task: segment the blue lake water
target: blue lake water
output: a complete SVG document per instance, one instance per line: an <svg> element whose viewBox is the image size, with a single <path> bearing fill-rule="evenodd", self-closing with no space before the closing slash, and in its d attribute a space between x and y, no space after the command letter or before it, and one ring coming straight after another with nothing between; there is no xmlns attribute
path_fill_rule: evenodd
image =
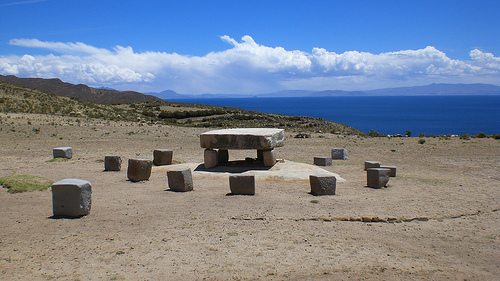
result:
<svg viewBox="0 0 500 281"><path fill-rule="evenodd" d="M324 119L348 125L365 132L373 130L386 134L405 134L407 129L412 131L414 136L423 133L427 135L457 134L467 133L473 135L482 132L489 134L500 134L500 96L377 96L375 97L311 97L289 98L224 98L202 99L172 99L171 101L206 104L233 107L263 112L299 116L320 117Z"/></svg>

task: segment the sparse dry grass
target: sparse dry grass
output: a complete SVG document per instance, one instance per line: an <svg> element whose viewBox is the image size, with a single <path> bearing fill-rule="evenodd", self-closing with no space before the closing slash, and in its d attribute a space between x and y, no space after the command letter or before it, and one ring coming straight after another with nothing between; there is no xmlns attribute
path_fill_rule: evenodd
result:
<svg viewBox="0 0 500 281"><path fill-rule="evenodd" d="M8 188L8 193L18 193L36 191L41 191L50 188L53 183L53 181L42 177L29 175L14 175L0 178L0 183L4 188Z"/></svg>

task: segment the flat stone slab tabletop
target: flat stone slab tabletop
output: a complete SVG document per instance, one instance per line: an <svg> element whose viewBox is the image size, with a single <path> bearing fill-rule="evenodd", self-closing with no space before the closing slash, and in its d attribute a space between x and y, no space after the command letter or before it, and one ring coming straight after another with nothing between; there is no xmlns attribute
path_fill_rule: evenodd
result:
<svg viewBox="0 0 500 281"><path fill-rule="evenodd" d="M262 128L239 128L235 129L225 129L209 131L201 134L200 137L200 143L202 148L213 149L222 149L226 150L233 149L242 149L240 150L248 149L269 150L278 147L284 146L285 142L284 129Z"/></svg>

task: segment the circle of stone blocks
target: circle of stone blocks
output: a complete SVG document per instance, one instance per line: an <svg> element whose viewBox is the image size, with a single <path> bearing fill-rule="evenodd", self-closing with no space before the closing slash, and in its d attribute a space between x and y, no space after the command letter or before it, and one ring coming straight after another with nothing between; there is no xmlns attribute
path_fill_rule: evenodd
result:
<svg viewBox="0 0 500 281"><path fill-rule="evenodd" d="M378 161L365 161L365 171L370 168L379 168L381 165L382 164Z"/></svg>
<svg viewBox="0 0 500 281"><path fill-rule="evenodd" d="M204 152L204 165L206 169L209 169L217 166L218 154L218 153L216 150L212 149L205 149Z"/></svg>
<svg viewBox="0 0 500 281"><path fill-rule="evenodd" d="M335 195L336 189L336 177L332 175L327 175L321 174L319 175L310 175L309 177L311 190L311 194L316 195Z"/></svg>
<svg viewBox="0 0 500 281"><path fill-rule="evenodd" d="M271 167L275 165L276 163L276 157L275 153L273 149L269 150L262 150L263 163L265 167Z"/></svg>
<svg viewBox="0 0 500 281"><path fill-rule="evenodd" d="M152 166L152 161L147 159L129 159L128 162L127 176L129 180L133 182L137 182L149 179L151 174Z"/></svg>
<svg viewBox="0 0 500 281"><path fill-rule="evenodd" d="M386 168L370 168L368 169L367 170L367 187L378 188L386 187L389 180L390 169Z"/></svg>
<svg viewBox="0 0 500 281"><path fill-rule="evenodd" d="M343 160L347 160L348 158L348 153L346 149L344 148L333 148L331 154L331 158L335 160L339 159Z"/></svg>
<svg viewBox="0 0 500 281"><path fill-rule="evenodd" d="M193 189L193 183L192 178L191 169L187 168L177 168L179 169L174 169L167 171L168 185L170 189L170 190L175 191L181 192L192 191Z"/></svg>
<svg viewBox="0 0 500 281"><path fill-rule="evenodd" d="M71 159L72 157L73 152L72 151L72 147L59 147L53 149L53 158L64 158Z"/></svg>
<svg viewBox="0 0 500 281"><path fill-rule="evenodd" d="M236 195L255 195L255 175L252 173L246 173L242 174L234 174L229 176L229 189L231 190L231 194Z"/></svg>
<svg viewBox="0 0 500 281"><path fill-rule="evenodd" d="M121 167L122 161L121 156L115 155L108 155L107 157L106 155L104 161L105 169L103 170L108 171L121 171Z"/></svg>
<svg viewBox="0 0 500 281"><path fill-rule="evenodd" d="M89 181L78 179L70 178L68 179L64 179L52 184L52 192L53 214L56 217L80 217L89 214L91 207L91 199L92 187Z"/></svg>
<svg viewBox="0 0 500 281"><path fill-rule="evenodd" d="M169 149L155 149L153 152L153 164L157 166L168 165L172 165L173 151Z"/></svg>
<svg viewBox="0 0 500 281"><path fill-rule="evenodd" d="M397 170L396 166L389 166L383 165L385 166L380 166L380 168L385 168L390 169L389 177L396 177L396 171L397 173L396 169Z"/></svg>
<svg viewBox="0 0 500 281"><path fill-rule="evenodd" d="M332 158L328 157L319 156L315 156L314 159L314 164L318 166L331 166L332 164Z"/></svg>

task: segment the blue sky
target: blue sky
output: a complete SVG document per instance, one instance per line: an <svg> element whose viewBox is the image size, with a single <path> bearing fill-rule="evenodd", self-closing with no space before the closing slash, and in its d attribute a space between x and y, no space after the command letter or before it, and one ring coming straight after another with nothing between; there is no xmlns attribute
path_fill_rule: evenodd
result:
<svg viewBox="0 0 500 281"><path fill-rule="evenodd" d="M326 90L357 90L442 83L488 83L500 85L500 1L355 1L160 1L132 0L110 1L76 0L0 0L0 25L4 27L0 33L0 74L27 77L59 78L67 82L147 92L171 89L182 94L222 93L233 94L263 93L291 89Z"/></svg>

